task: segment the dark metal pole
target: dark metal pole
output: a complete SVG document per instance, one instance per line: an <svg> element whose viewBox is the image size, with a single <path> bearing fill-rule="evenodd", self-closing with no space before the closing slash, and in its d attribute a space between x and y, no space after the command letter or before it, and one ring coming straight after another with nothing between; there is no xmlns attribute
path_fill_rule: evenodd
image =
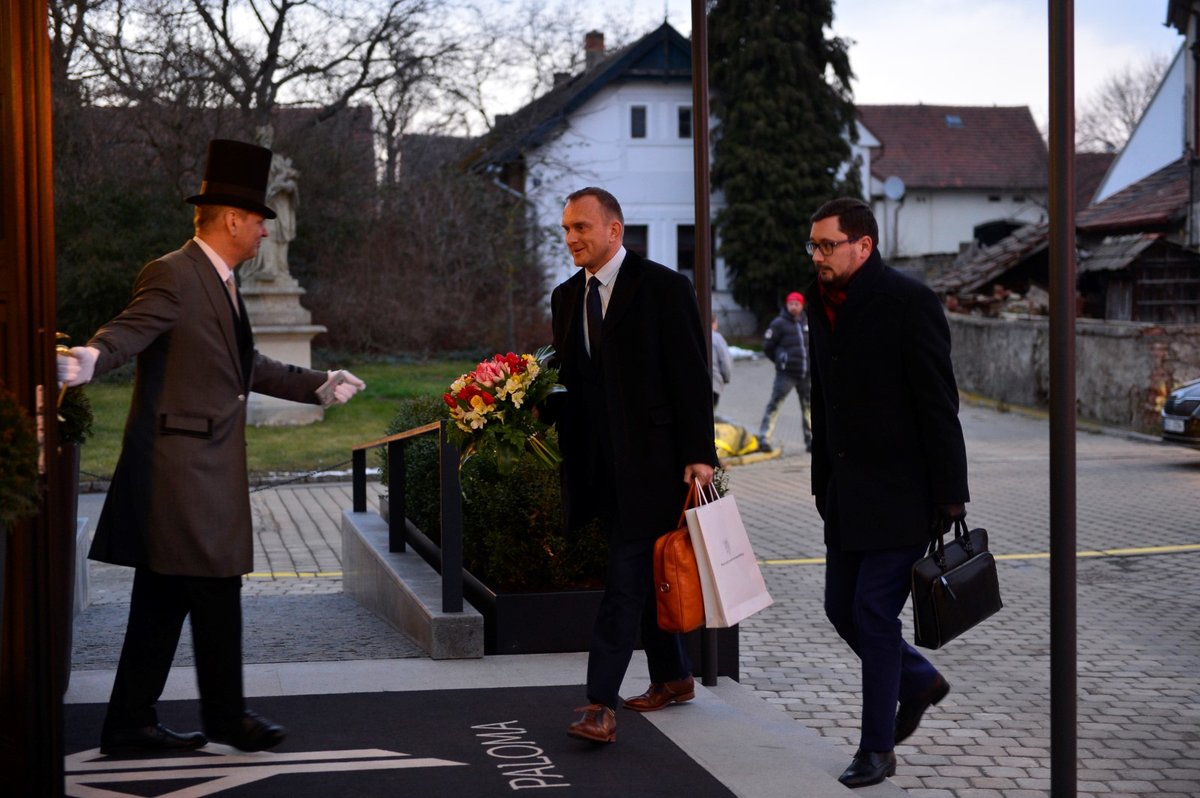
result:
<svg viewBox="0 0 1200 798"><path fill-rule="evenodd" d="M463 612L463 537L464 533L461 484L459 477L459 450L448 440L447 431L449 422L442 419L439 433L440 471L442 612Z"/></svg>
<svg viewBox="0 0 1200 798"><path fill-rule="evenodd" d="M366 487L366 457L367 453L365 449L357 449L352 451L352 511L358 513L366 512L367 508Z"/></svg>
<svg viewBox="0 0 1200 798"><path fill-rule="evenodd" d="M1049 256L1050 260L1050 495L1051 771L1051 794L1057 798L1073 798L1077 789L1077 757L1076 522L1076 455L1075 326L1076 304L1075 217L1073 198L1074 125L1074 75L1073 0L1049 0L1050 130Z"/></svg>
<svg viewBox="0 0 1200 798"><path fill-rule="evenodd" d="M387 444L389 512L388 526L389 536L389 551L395 553L404 552L406 548L405 540L406 508L404 487L406 483L406 462L405 451L406 441L392 441Z"/></svg>
<svg viewBox="0 0 1200 798"><path fill-rule="evenodd" d="M709 123L710 117L708 83L707 24L705 0L691 0L692 26L693 145L695 190L694 209L695 252L694 263L695 287L710 366L712 361L711 342L712 307L711 302L712 278L712 240L710 220ZM715 629L704 629L701 641L702 683L707 686L717 685L717 633Z"/></svg>

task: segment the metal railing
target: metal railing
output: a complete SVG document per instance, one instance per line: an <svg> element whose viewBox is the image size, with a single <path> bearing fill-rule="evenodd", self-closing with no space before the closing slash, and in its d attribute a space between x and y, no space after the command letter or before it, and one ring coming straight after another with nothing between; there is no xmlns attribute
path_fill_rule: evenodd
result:
<svg viewBox="0 0 1200 798"><path fill-rule="evenodd" d="M429 560L428 541L413 530L408 530L405 491L405 446L419 436L437 433L439 440L439 481L441 529L440 553L434 554L442 580L442 612L463 612L463 529L462 496L458 470L459 450L447 438L447 420L442 420L352 447L352 490L353 512L367 512L366 459L367 451L383 446L387 447L387 479L385 483L389 505L388 530L390 552L405 552L407 538L411 538L415 548L418 541L426 544L421 554Z"/></svg>

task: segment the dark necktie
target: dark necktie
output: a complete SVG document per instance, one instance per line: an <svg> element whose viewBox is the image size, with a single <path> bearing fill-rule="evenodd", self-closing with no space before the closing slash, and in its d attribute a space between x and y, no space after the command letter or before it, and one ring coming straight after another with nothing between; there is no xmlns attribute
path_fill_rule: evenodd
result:
<svg viewBox="0 0 1200 798"><path fill-rule="evenodd" d="M587 325L590 353L592 357L596 357L600 346L603 317L602 303L599 293L600 281L593 275L588 282L588 294L586 299Z"/></svg>

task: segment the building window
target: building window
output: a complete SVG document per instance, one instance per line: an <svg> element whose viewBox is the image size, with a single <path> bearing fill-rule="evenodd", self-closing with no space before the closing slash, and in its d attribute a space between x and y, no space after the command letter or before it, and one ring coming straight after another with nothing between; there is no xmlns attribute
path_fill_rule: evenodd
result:
<svg viewBox="0 0 1200 798"><path fill-rule="evenodd" d="M997 203L1001 201L1001 196L997 195L989 195L987 199L989 203Z"/></svg>
<svg viewBox="0 0 1200 798"><path fill-rule="evenodd" d="M685 274L694 281L695 245L695 230L694 225L677 225L677 245L676 266L678 271Z"/></svg>
<svg viewBox="0 0 1200 798"><path fill-rule="evenodd" d="M692 138L692 108L689 106L683 106L678 108L678 137L681 139L688 139Z"/></svg>
<svg viewBox="0 0 1200 798"><path fill-rule="evenodd" d="M648 257L648 225L642 224L628 224L624 226L623 240L623 244L628 251L634 252L643 257Z"/></svg>
<svg viewBox="0 0 1200 798"><path fill-rule="evenodd" d="M948 114L945 117L946 126L949 128L964 128L965 125L960 115Z"/></svg>
<svg viewBox="0 0 1200 798"><path fill-rule="evenodd" d="M630 113L630 137L636 139L642 139L646 138L647 132L647 123L646 106L640 105L631 106Z"/></svg>
<svg viewBox="0 0 1200 798"><path fill-rule="evenodd" d="M1024 195L1014 195L1011 200L1015 203L1023 203L1026 199Z"/></svg>

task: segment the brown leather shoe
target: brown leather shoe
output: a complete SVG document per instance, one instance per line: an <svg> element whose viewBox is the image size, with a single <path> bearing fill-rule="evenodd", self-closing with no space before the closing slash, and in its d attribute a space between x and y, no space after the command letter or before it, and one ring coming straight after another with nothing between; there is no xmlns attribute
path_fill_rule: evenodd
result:
<svg viewBox="0 0 1200 798"><path fill-rule="evenodd" d="M641 712L657 711L673 703L682 703L694 699L694 678L690 675L682 679L661 683L652 683L647 691L634 698L626 699L623 703L626 708Z"/></svg>
<svg viewBox="0 0 1200 798"><path fill-rule="evenodd" d="M577 708L575 711L584 713L580 720L573 722L568 728L567 734L572 737L598 743L608 743L615 742L616 736L616 726L615 711L601 704L592 704Z"/></svg>

